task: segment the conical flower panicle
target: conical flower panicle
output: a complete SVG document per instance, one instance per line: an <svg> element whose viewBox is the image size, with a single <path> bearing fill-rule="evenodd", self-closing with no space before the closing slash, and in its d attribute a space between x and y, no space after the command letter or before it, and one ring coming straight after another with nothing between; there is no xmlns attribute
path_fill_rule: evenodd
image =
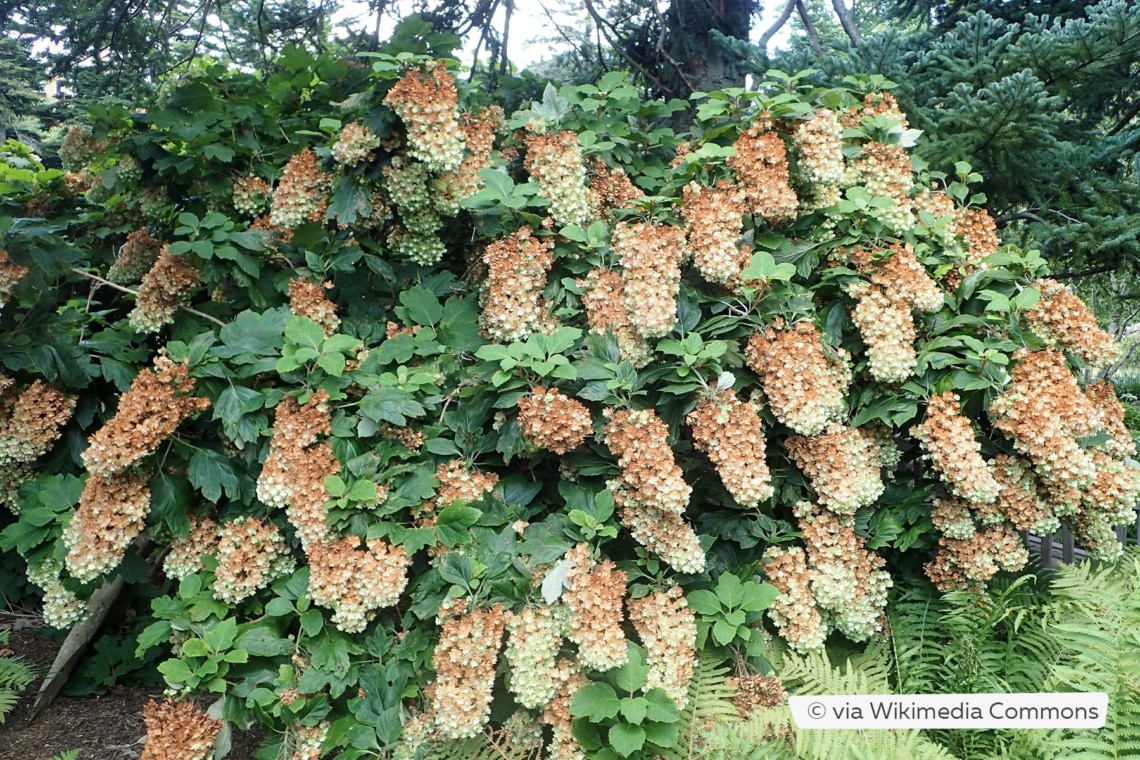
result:
<svg viewBox="0 0 1140 760"><path fill-rule="evenodd" d="M821 650L827 634L823 620L812 595L811 573L808 567L807 554L802 548L793 546L787 548L771 547L764 554L764 576L780 593L768 609L769 616L779 631L780 635L792 649L800 653L806 653Z"/></svg>
<svg viewBox="0 0 1140 760"><path fill-rule="evenodd" d="M633 184L624 170L620 168L611 169L599 158L595 162L589 173L589 187L588 194L592 217L608 219L612 218L612 211L632 207L632 202L644 196L644 192Z"/></svg>
<svg viewBox="0 0 1140 760"><path fill-rule="evenodd" d="M586 311L587 321L591 333L601 335L612 332L617 342L622 358L639 368L645 365L652 357L653 352L647 341L633 326L626 303L624 282L621 272L605 269L596 269L588 272L585 280L578 280L576 284L586 289L582 296L582 303Z"/></svg>
<svg viewBox="0 0 1140 760"><path fill-rule="evenodd" d="M143 717L147 732L140 760L204 760L211 756L215 740L222 728L224 721L210 717L198 709L191 700L176 702L168 700L159 703L151 699L143 708Z"/></svg>
<svg viewBox="0 0 1140 760"><path fill-rule="evenodd" d="M307 147L290 159L273 193L270 221L274 226L291 231L307 221L314 222L323 221L327 206L327 194L331 179L321 170L316 154Z"/></svg>
<svg viewBox="0 0 1140 760"><path fill-rule="evenodd" d="M442 175L431 181L435 197L432 202L438 212L448 215L455 215L460 209L460 201L477 193L483 187L483 180L479 172L490 165L490 158L496 130L503 120L503 113L501 107L493 106L477 117L469 113L461 114L460 126L468 152L457 170Z"/></svg>
<svg viewBox="0 0 1140 760"><path fill-rule="evenodd" d="M805 172L809 181L814 185L835 186L839 185L844 181L847 171L845 158L842 152L843 144L843 128L836 114L831 110L824 108L817 110L811 119L803 122L796 129L794 135L794 143L797 149L800 168Z"/></svg>
<svg viewBox="0 0 1140 760"><path fill-rule="evenodd" d="M547 273L553 263L551 240L534 237L530 226L523 226L509 237L489 244L482 258L488 269L486 291L480 315L480 325L485 336L495 342L506 343L524 340L536 332L546 332L553 323L543 295L547 282Z"/></svg>
<svg viewBox="0 0 1140 760"><path fill-rule="evenodd" d="M844 418L847 412L846 393L851 380L849 357L842 349L837 349L833 358L825 352L820 333L813 323L805 319L788 328L779 320L761 334L754 335L746 346L745 355L748 366L760 376L762 386L770 408L779 421L801 435L815 435L823 431L829 423Z"/></svg>
<svg viewBox="0 0 1140 760"><path fill-rule="evenodd" d="M191 415L208 407L209 399L191 396L195 385L186 364L177 364L161 353L154 361L154 370L144 369L139 372L128 391L121 396L115 415L89 438L89 445L81 457L88 471L107 476L119 473L143 459L174 433L180 424Z"/></svg>
<svg viewBox="0 0 1140 760"><path fill-rule="evenodd" d="M221 601L235 605L267 587L276 579L292 572L296 566L285 539L273 523L250 517L240 517L233 521L224 523L220 528L216 553L218 562L215 574L214 597Z"/></svg>
<svg viewBox="0 0 1140 760"><path fill-rule="evenodd" d="M901 301L890 297L882 288L865 282L853 282L846 291L857 302L851 316L864 342L871 376L880 382L896 384L903 383L912 376L917 364L917 355L915 347L916 333L913 317L909 306Z"/></svg>
<svg viewBox="0 0 1140 760"><path fill-rule="evenodd" d="M527 136L526 144L525 168L530 176L539 185L539 194L550 201L549 214L558 225L586 225L591 217L590 197L586 183L586 169L577 134L570 131L561 131Z"/></svg>
<svg viewBox="0 0 1140 760"><path fill-rule="evenodd" d="M1031 331L1051 346L1059 347L1072 352L1091 365L1104 365L1119 357L1121 349L1112 336L1101 328L1083 300L1072 293L1063 285L1049 278L1036 281L1035 286L1041 291L1041 300L1024 313Z"/></svg>
<svg viewBox="0 0 1140 760"><path fill-rule="evenodd" d="M525 437L536 445L561 455L580 446L592 431L592 418L588 408L575 398L564 395L556 388L535 387L529 396L518 399L518 420L520 428Z"/></svg>
<svg viewBox="0 0 1140 760"><path fill-rule="evenodd" d="M957 589L980 589L1001 570L1015 572L1023 568L1028 562L1028 552L1021 538L1007 522L977 531L969 539L961 540L943 537L938 540L941 548L932 560L925 565L926 575L940 591L947 591Z"/></svg>
<svg viewBox="0 0 1140 760"><path fill-rule="evenodd" d="M331 153L335 161L343 167L350 167L370 160L372 152L380 146L380 140L369 127L358 122L352 122L343 127L331 149Z"/></svg>
<svg viewBox="0 0 1140 760"><path fill-rule="evenodd" d="M577 663L562 658L558 664L555 678L558 688L554 697L544 709L541 717L543 722L552 727L552 738L547 748L547 757L551 760L586 760L586 753L572 734L572 717L570 713L570 704L575 693L590 682L581 674Z"/></svg>
<svg viewBox="0 0 1140 760"><path fill-rule="evenodd" d="M136 299L136 304L128 316L130 326L138 332L154 333L173 321L174 315L185 299L200 283L200 275L197 269L183 257L171 254L165 246L151 269L143 276Z"/></svg>
<svg viewBox="0 0 1140 760"><path fill-rule="evenodd" d="M93 473L89 475L80 497L79 505L70 522L64 530L62 540L68 550L65 560L66 569L71 576L85 583L118 566L121 562L129 545L143 530L150 505L150 492L143 478L131 473L121 472L110 476Z"/></svg>
<svg viewBox="0 0 1140 760"><path fill-rule="evenodd" d="M408 153L425 164L434 173L452 172L459 168L464 156L464 134L459 122L458 105L458 94L455 84L455 79L442 62L430 64L428 72L417 69L410 70L390 88L383 102L393 109L403 122L407 131Z"/></svg>
<svg viewBox="0 0 1140 760"><path fill-rule="evenodd" d="M853 515L859 508L871 504L882 495L884 488L873 441L860 430L833 423L823 434L809 437L791 436L785 442L785 446L792 459L808 478L821 506L841 515Z"/></svg>
<svg viewBox="0 0 1140 760"><path fill-rule="evenodd" d="M1019 531L1025 531L1042 536L1051 535L1061 528L1060 521L1054 513L1053 508L1043 497L1040 484L1031 464L1017 455L999 454L993 461L993 470L1000 487L998 501L987 507L979 507L976 512L984 525L995 525L1007 520Z"/></svg>
<svg viewBox="0 0 1140 760"><path fill-rule="evenodd" d="M187 576L200 571L202 567L201 558L208 554L216 554L222 528L211 518L191 518L191 529L186 536L175 538L171 543L163 562L163 568L167 577L180 581Z"/></svg>
<svg viewBox="0 0 1140 760"><path fill-rule="evenodd" d="M770 122L758 123L743 131L733 145L735 154L726 159L744 193L751 214L769 223L777 223L795 218L799 203L795 192L789 184L790 176L785 143L779 134L771 130Z"/></svg>
<svg viewBox="0 0 1140 760"><path fill-rule="evenodd" d="M970 422L960 411L960 400L957 394L948 391L931 397L928 401L925 422L911 428L911 433L920 443L933 468L938 472L952 493L966 501L989 504L997 499L1000 487L992 472L992 467L982 458L980 446Z"/></svg>
<svg viewBox="0 0 1140 760"><path fill-rule="evenodd" d="M745 191L723 180L714 188L706 188L692 181L684 187L681 214L685 220L689 254L701 275L710 282L726 285L743 269L737 242L743 231L743 217L745 209Z"/></svg>
<svg viewBox="0 0 1140 760"><path fill-rule="evenodd" d="M558 679L558 656L562 641L559 623L551 607L543 606L536 609L528 607L517 613L508 613L506 626L508 635L505 657L510 670L510 689L521 706L534 710L541 710L555 698L561 684Z"/></svg>
<svg viewBox="0 0 1140 760"><path fill-rule="evenodd" d="M618 506L636 509L645 506L681 514L687 506L692 489L684 480L682 471L675 463L673 452L668 442L669 430L652 410L622 410L606 409L605 414L609 421L602 430L603 441L617 458L622 473L608 484Z"/></svg>
<svg viewBox="0 0 1140 760"><path fill-rule="evenodd" d="M43 590L43 598L42 615L47 626L61 630L69 629L86 615L88 606L86 601L79 598L63 584L62 574L65 564L52 556L48 556L35 565L29 565L26 572L28 581Z"/></svg>
<svg viewBox="0 0 1140 760"><path fill-rule="evenodd" d="M894 201L894 205L881 211L882 218L899 234L913 228L916 221L910 196L913 186L913 175L910 157L900 145L887 145L877 142L868 142L862 146L862 156L855 165L868 193L873 197L885 197Z"/></svg>
<svg viewBox="0 0 1140 760"><path fill-rule="evenodd" d="M891 246L893 253L875 267L871 275L871 282L881 288L888 297L906 304L910 308L922 312L935 312L942 307L944 300L944 293L916 256L911 245L908 243Z"/></svg>
<svg viewBox="0 0 1140 760"><path fill-rule="evenodd" d="M447 739L463 739L475 737L488 722L497 661L504 628L504 612L500 603L488 610L467 611L464 601L446 600L440 608L440 639L433 656L433 666L436 673L436 680L428 687L436 729L440 736Z"/></svg>
<svg viewBox="0 0 1140 760"><path fill-rule="evenodd" d="M253 175L246 175L235 180L232 187L232 203L236 211L250 218L259 216L265 212L269 206L273 196L272 186L263 178Z"/></svg>
<svg viewBox="0 0 1140 760"><path fill-rule="evenodd" d="M884 570L885 559L867 549L864 541L855 533L854 520L815 507L809 503L801 502L796 509L807 553L812 599L836 628L853 641L864 641L882 631L888 592L892 585L891 575Z"/></svg>
<svg viewBox="0 0 1140 760"><path fill-rule="evenodd" d="M38 379L32 385L20 392L11 405L0 417L0 467L30 463L48 452L59 438L63 428L71 418L77 401L76 397L57 390Z"/></svg>
<svg viewBox="0 0 1140 760"><path fill-rule="evenodd" d="M752 507L770 498L774 493L766 457L766 448L762 421L753 405L739 401L734 391L729 388L705 399L685 418L691 429L696 447L710 458L726 488L736 501L743 506Z"/></svg>
<svg viewBox="0 0 1140 760"><path fill-rule="evenodd" d="M127 239L119 251L115 261L108 270L107 279L114 283L128 285L138 282L151 270L164 248L162 243L151 235L145 227L128 233Z"/></svg>
<svg viewBox="0 0 1140 760"><path fill-rule="evenodd" d="M1080 492L1091 485L1097 474L1091 454L1083 449L1076 439L1100 430L1102 418L1098 408L1083 394L1065 363L1063 353L1049 350L1033 352L1020 348L1013 355L1012 380L1003 394L992 402L988 411L993 426L1011 438L1016 450L1031 461L1059 517L1077 509Z"/></svg>
<svg viewBox="0 0 1140 760"><path fill-rule="evenodd" d="M1098 560L1112 562L1121 556L1123 548L1115 532L1117 526L1134 526L1136 521L1136 509L1140 496L1140 467L1115 459L1103 452L1098 452L1093 456L1097 474L1094 482L1081 496L1080 510L1070 517L1076 538L1089 550L1089 556Z"/></svg>
<svg viewBox="0 0 1140 760"><path fill-rule="evenodd" d="M977 530L973 514L968 503L958 498L953 497L941 498L936 497L933 501L934 505L931 514L931 520L944 537L962 540L971 538Z"/></svg>
<svg viewBox="0 0 1140 760"><path fill-rule="evenodd" d="M1093 406L1099 411L1105 430L1112 438L1104 444L1105 451L1115 458L1135 457L1137 453L1136 443L1125 423L1125 410L1116 394L1115 387L1107 381L1102 380L1088 386L1084 392Z"/></svg>
<svg viewBox="0 0 1140 760"><path fill-rule="evenodd" d="M629 323L638 334L645 338L659 338L671 332L677 317L677 296L679 292L681 275L680 263L684 250L684 233L680 228L640 223L631 225L620 221L615 227L613 235L613 246L622 268L622 293Z"/></svg>
<svg viewBox="0 0 1140 760"><path fill-rule="evenodd" d="M569 610L569 640L578 645L578 661L582 668L604 671L623 666L628 659L627 640L622 630L623 610L627 580L626 575L609 560L597 564L590 559L588 544L578 544L565 557L575 564L566 574L567 589L562 595L562 600Z"/></svg>
<svg viewBox="0 0 1140 760"><path fill-rule="evenodd" d="M402 546L392 546L379 539L369 539L364 547L360 546L361 540L352 535L333 540L310 542L305 550L310 572L309 593L314 603L333 610L332 621L338 629L347 633L361 633L375 616L376 611L395 605L407 584L407 571L411 562Z"/></svg>
<svg viewBox="0 0 1140 760"><path fill-rule="evenodd" d="M687 605L682 588L674 586L667 591L654 593L639 599L631 599L628 605L630 620L645 647L649 670L644 690L662 688L681 711L687 708L689 687L693 677L696 660L696 646L697 630L695 614Z"/></svg>
<svg viewBox="0 0 1140 760"><path fill-rule="evenodd" d="M336 332L340 324L340 320L336 313L336 305L325 296L323 288L331 287L331 283L327 283L323 286L298 278L290 280L288 292L290 312L297 316L308 317L318 324L322 329L327 337Z"/></svg>

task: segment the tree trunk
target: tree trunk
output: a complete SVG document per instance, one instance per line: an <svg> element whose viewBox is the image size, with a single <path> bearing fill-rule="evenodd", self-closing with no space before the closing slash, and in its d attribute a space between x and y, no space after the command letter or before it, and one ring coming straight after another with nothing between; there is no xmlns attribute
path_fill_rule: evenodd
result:
<svg viewBox="0 0 1140 760"><path fill-rule="evenodd" d="M695 90L705 92L730 87L741 87L744 83L744 73L737 64L734 55L716 43L710 34L714 29L725 35L747 41L749 36L754 5L753 0L673 0L665 18L667 40L659 42L659 51L665 59L661 74L662 81L666 83L677 97L686 97Z"/></svg>

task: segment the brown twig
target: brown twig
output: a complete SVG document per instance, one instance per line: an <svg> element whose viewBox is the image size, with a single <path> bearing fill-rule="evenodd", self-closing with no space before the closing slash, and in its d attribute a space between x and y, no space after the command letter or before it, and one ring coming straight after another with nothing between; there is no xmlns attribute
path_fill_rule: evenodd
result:
<svg viewBox="0 0 1140 760"><path fill-rule="evenodd" d="M125 293L133 295L137 297L139 293L138 291L119 285L99 276L71 266L70 271L81 276L92 280L100 284ZM227 324L213 316L184 305L179 305L179 309L193 315L200 317L221 327L223 327Z"/></svg>
<svg viewBox="0 0 1140 760"><path fill-rule="evenodd" d="M797 6L798 0L788 0L781 14L775 22L767 31L763 33L759 41L758 46L766 51L768 44L778 31L786 24L790 17L792 12Z"/></svg>
<svg viewBox="0 0 1140 760"><path fill-rule="evenodd" d="M623 49L617 43L606 31L604 27L608 26L608 22L598 13L591 0L585 0L586 7L601 34L606 40L607 44L640 73L663 93L672 96L676 95L671 88L667 87L642 66Z"/></svg>

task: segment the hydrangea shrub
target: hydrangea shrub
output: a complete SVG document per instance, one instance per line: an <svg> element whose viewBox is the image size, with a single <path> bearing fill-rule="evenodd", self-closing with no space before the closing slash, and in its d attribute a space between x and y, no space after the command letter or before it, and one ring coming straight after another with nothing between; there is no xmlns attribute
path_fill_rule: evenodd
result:
<svg viewBox="0 0 1140 760"><path fill-rule="evenodd" d="M222 698L208 716L170 705L147 708L169 743L182 734L201 757L219 719L272 726L264 756L411 757L423 741L474 737L496 724L546 726L550 758L601 757L582 723L611 674L641 674L633 690L665 720L685 705L697 656L760 658L765 636L726 618L706 636L716 610L687 599L728 575L771 586L765 626L798 651L818 650L830 636L864 642L881 631L888 590L904 573L920 569L941 588L982 587L999 571L1017 572L1028 560L1020 533L1069 525L1094 556L1115 556L1114 526L1132 523L1140 481L1128 458L1136 452L1111 385L1080 380L1117 350L1082 302L1050 278L1038 252L1002 247L966 164L949 175L913 163L906 149L917 138L890 95L855 81L848 90L807 91L791 76L681 102L644 101L622 76L547 92L511 114L459 86L445 60L382 52L368 66L290 51L266 78L215 70L183 80L149 111L104 110L66 141L66 171L48 169L16 146L4 155L0 227L0 499L12 514L0 542L24 555L51 624L65 628L83 615L83 598L114 572L159 588L139 648L170 647L161 669L174 699L205 693ZM653 740L616 726L623 758L650 752ZM693 107L694 126L677 133L670 115Z"/></svg>

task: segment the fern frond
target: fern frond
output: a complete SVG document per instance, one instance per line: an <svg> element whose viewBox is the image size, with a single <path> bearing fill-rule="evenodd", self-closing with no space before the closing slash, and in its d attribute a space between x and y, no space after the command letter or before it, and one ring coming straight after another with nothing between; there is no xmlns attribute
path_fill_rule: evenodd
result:
<svg viewBox="0 0 1140 760"><path fill-rule="evenodd" d="M7 716L16 705L22 692L36 679L36 673L34 667L21 657L0 657L0 725L3 725ZM2 631L0 635L0 643L7 643L8 631Z"/></svg>
<svg viewBox="0 0 1140 760"><path fill-rule="evenodd" d="M420 757L424 760L540 760L543 743L541 733L529 731L517 727L513 728L509 724L501 728L467 740L451 741L433 741L425 746Z"/></svg>
<svg viewBox="0 0 1140 760"><path fill-rule="evenodd" d="M677 724L679 738L677 746L661 753L666 760L694 760L705 756L705 744L707 732L711 726L739 722L739 715L733 701L736 694L735 688L728 683L731 673L730 664L711 658L698 658L688 692L688 703Z"/></svg>
<svg viewBox="0 0 1140 760"><path fill-rule="evenodd" d="M874 731L796 729L789 706L756 709L745 723L726 727L716 725L709 737L709 760L883 760L952 760L953 756L943 748L926 740L919 731L878 730ZM886 666L877 662L865 669L848 660L842 668L833 667L825 651L804 656L789 654L782 659L779 674L787 689L797 694L890 694Z"/></svg>

